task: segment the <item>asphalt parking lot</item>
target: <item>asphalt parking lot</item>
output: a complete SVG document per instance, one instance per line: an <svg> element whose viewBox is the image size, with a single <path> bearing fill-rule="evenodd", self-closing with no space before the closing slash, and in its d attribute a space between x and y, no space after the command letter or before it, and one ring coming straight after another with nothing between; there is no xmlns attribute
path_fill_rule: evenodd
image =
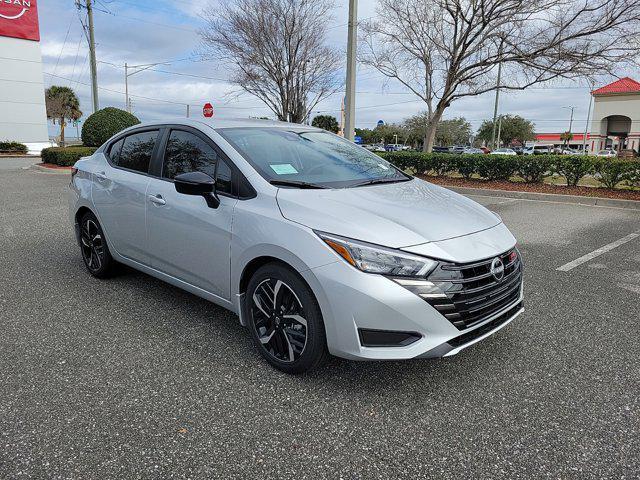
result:
<svg viewBox="0 0 640 480"><path fill-rule="evenodd" d="M0 168L0 478L340 478L349 479L428 478L639 478L640 466L640 238L628 235L640 232L640 211L490 197L475 197L501 215L518 240L525 260L525 314L490 338L448 359L388 363L356 363L334 359L322 370L300 377L289 377L266 366L233 315L216 306L133 270L105 282L86 274L66 213L66 177L24 170L17 164ZM622 237L630 240L565 272L556 269Z"/></svg>

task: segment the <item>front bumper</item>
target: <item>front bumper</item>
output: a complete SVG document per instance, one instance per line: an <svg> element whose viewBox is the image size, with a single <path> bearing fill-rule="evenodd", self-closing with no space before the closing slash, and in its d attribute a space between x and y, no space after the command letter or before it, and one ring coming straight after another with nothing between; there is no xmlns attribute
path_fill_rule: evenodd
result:
<svg viewBox="0 0 640 480"><path fill-rule="evenodd" d="M315 290L323 315L329 351L334 355L355 360L397 360L417 358L434 358L453 355L491 335L505 326L523 312L523 289L521 288L519 298L472 327L460 330L423 299L389 279L382 276L363 273L341 261L310 270L303 274ZM362 345L360 329L417 333L420 338L407 346L385 346L367 347Z"/></svg>

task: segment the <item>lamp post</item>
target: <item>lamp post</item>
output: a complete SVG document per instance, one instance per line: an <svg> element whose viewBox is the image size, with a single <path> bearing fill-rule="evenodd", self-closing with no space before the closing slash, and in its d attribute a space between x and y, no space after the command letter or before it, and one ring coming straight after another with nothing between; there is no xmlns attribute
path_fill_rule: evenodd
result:
<svg viewBox="0 0 640 480"><path fill-rule="evenodd" d="M570 137L571 135L572 129L572 125L574 113L574 106L564 106L560 108L568 109L571 111L570 120L569 129L568 131ZM567 144L568 144L569 139L567 138L568 139L564 142Z"/></svg>
<svg viewBox="0 0 640 480"><path fill-rule="evenodd" d="M162 65L171 65L168 63L162 62L146 64L136 65L129 65L125 62L124 66L125 70L125 108L127 112L131 113L131 103L129 97L128 78L136 74L149 69L155 66Z"/></svg>

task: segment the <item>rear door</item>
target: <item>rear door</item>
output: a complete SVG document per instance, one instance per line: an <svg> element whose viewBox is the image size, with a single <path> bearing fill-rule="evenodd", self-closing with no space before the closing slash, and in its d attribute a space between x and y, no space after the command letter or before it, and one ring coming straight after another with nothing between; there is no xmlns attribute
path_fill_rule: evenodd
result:
<svg viewBox="0 0 640 480"><path fill-rule="evenodd" d="M150 260L153 267L162 272L203 289L226 300L230 300L230 253L232 218L235 205L237 201L233 179L232 166L210 138L195 129L181 126L172 128L166 132L156 171L150 181L147 193L147 218ZM176 175L199 170L216 179L216 186L221 205L216 209L210 208L203 197L181 194L176 191L173 181Z"/></svg>
<svg viewBox="0 0 640 480"><path fill-rule="evenodd" d="M105 151L108 161L101 170L95 171L92 192L92 197L100 222L113 249L122 256L147 264L148 258L146 251L147 245L147 234L145 226L146 192L149 182L149 167L158 142L159 128L134 131L113 141Z"/></svg>

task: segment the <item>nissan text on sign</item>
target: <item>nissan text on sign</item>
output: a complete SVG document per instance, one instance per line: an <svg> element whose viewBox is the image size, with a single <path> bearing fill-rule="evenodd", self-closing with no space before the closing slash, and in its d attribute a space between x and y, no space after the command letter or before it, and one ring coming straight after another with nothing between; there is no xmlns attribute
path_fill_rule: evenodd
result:
<svg viewBox="0 0 640 480"><path fill-rule="evenodd" d="M31 153L37 153L42 148L49 145L44 94L44 89L37 4L37 0L0 0L0 70L2 78L0 82L0 140L12 140L27 144Z"/></svg>

